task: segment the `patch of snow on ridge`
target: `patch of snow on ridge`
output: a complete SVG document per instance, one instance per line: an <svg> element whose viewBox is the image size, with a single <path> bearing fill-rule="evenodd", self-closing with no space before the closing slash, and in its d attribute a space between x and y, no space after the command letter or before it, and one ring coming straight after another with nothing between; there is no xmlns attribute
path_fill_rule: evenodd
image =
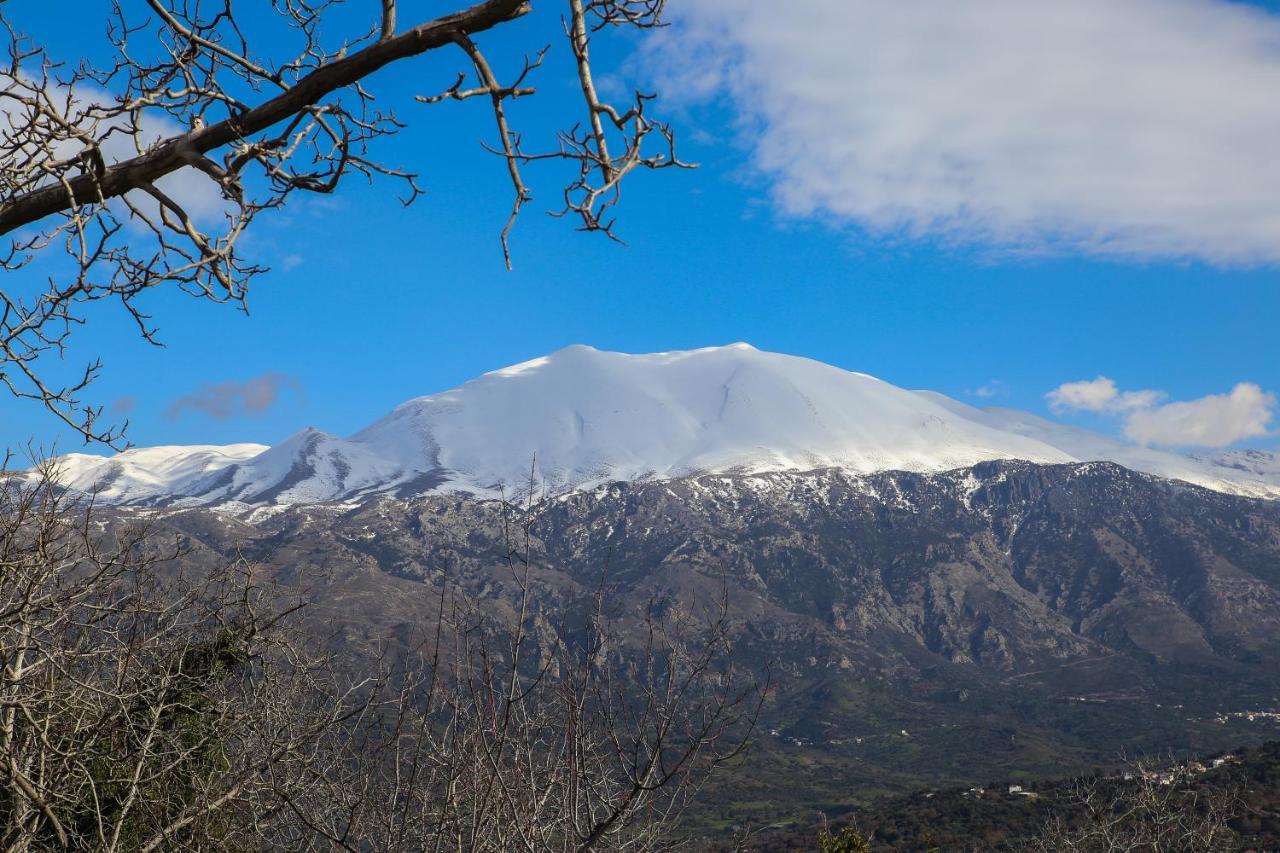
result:
<svg viewBox="0 0 1280 853"><path fill-rule="evenodd" d="M1026 412L995 407L979 409L929 391L915 392L960 416L1052 445L1082 462L1109 461L1137 471L1169 479L1181 480L1218 491L1252 497L1280 497L1280 462L1274 454L1258 451L1234 451L1211 456L1193 456L1126 443L1088 430L1053 422Z"/></svg>
<svg viewBox="0 0 1280 853"><path fill-rule="evenodd" d="M347 439L307 429L274 446L236 445L225 448L155 448L106 458L75 454L73 486L83 488L97 477L107 481L105 497L118 502L238 502L246 504L293 504L350 499L374 494L407 495L444 491L511 494L527 483L535 453L538 479L552 494L611 482L673 478L693 474L757 473L835 468L861 474L897 469L926 473L964 468L988 460L1017 459L1042 464L1106 459L1134 469L1241 494L1280 496L1280 465L1269 471L1267 459L1205 460L1135 446L1011 410L977 409L937 394L904 390L876 378L800 357L764 352L743 343L694 350L631 355L575 346L479 376L457 388L408 401Z"/></svg>
<svg viewBox="0 0 1280 853"><path fill-rule="evenodd" d="M83 453L64 454L56 459L56 473L61 483L74 490L86 493L98 489L97 500L110 503L141 501L181 495L200 490L203 483L230 467L259 455L269 449L267 445L244 443L220 446L162 446L127 450L109 457Z"/></svg>

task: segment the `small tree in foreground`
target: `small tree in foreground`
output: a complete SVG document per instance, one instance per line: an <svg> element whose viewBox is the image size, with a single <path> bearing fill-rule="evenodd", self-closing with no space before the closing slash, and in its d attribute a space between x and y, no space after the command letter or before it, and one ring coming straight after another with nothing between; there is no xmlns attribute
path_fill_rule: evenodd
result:
<svg viewBox="0 0 1280 853"><path fill-rule="evenodd" d="M1163 771L1146 762L1135 762L1125 779L1091 779L1078 781L1064 803L1061 814L1055 815L1033 841L1023 847L1029 853L1175 853L1216 853L1237 849L1236 836L1228 824L1239 808L1238 798L1228 789L1197 786L1195 774L1185 764Z"/></svg>
<svg viewBox="0 0 1280 853"><path fill-rule="evenodd" d="M744 751L764 693L740 678L732 663L728 613L723 599L701 612L666 612L660 620L651 610L630 616L632 629L625 638L607 612L603 592L580 630L556 629L532 619L531 534L536 515L529 503L519 512L506 505L507 563L517 588L514 617L497 623L476 613L475 603L441 593L436 635L423 645L423 655L406 666L398 696L384 706L380 723L361 733L360 754L366 756L355 777L326 777L312 793L327 823L317 829L336 843L355 825L366 827L366 841L378 849L436 849L492 851L658 851L677 847L679 819L712 772Z"/></svg>
<svg viewBox="0 0 1280 853"><path fill-rule="evenodd" d="M6 475L0 486L0 842L6 850L101 850L216 849L268 814L270 805L300 786L321 763L312 750L322 734L353 722L375 697L364 683L338 689L322 659L305 657L293 646L249 567L238 565L212 572L183 571L143 526L107 525L87 502L70 501L55 485L46 466L33 475Z"/></svg>
<svg viewBox="0 0 1280 853"><path fill-rule="evenodd" d="M817 846L819 853L871 853L872 849L869 843L853 827L847 827L834 833L828 829L820 832Z"/></svg>
<svg viewBox="0 0 1280 853"><path fill-rule="evenodd" d="M453 589L440 590L437 622L418 651L384 666L337 659L289 628L292 605L245 564L208 571L185 568L180 552L159 550L160 535L69 500L39 467L36 476L6 476L0 487L0 843L6 851L287 849L292 850L655 850L671 848L676 821L709 773L741 752L758 708L759 692L739 685L728 655L725 611L659 618L641 613L644 641L628 646L611 631L602 601L577 639L532 631L528 524L507 557L522 594L511 618L487 616Z"/></svg>

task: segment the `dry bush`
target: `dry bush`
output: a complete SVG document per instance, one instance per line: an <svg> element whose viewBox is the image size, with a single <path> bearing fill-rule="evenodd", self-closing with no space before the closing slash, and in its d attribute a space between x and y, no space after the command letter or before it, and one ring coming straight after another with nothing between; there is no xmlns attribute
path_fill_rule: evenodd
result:
<svg viewBox="0 0 1280 853"><path fill-rule="evenodd" d="M663 850L677 843L678 819L709 774L741 753L757 714L762 691L742 683L732 665L724 605L696 614L640 615L640 642L615 634L602 594L586 629L539 636L530 610L528 513L517 523L507 562L521 589L518 614L498 620L448 588L440 594L437 620L416 653L375 665L321 654L314 640L290 627L299 604L259 580L249 565L195 572L152 531L65 496L40 466L35 476L7 476L0 491L0 836L5 850L285 849L290 850Z"/></svg>
<svg viewBox="0 0 1280 853"><path fill-rule="evenodd" d="M1055 815L1037 838L1023 848L1032 853L1213 853L1236 850L1235 835L1227 823L1238 811L1238 799L1229 789L1202 789L1195 784L1196 775L1187 764L1162 771L1148 762L1135 762L1123 779L1093 779L1077 781L1067 803L1066 816Z"/></svg>

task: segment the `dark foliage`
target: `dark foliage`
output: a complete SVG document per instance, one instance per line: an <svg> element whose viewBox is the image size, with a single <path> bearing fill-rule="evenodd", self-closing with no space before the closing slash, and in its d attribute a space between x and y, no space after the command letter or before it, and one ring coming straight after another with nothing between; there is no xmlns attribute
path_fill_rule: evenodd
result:
<svg viewBox="0 0 1280 853"><path fill-rule="evenodd" d="M1067 827L1078 826L1089 818L1078 794L1082 782L1091 782L1107 795L1123 795L1137 783L1120 776L1099 774L1025 785L1026 791L1010 793L1010 782L993 782L983 788L922 792L905 797L890 798L838 818L825 830L816 817L812 824L762 834L747 848L755 853L786 853L819 849L823 838L840 838L843 831L852 830L867 841L870 851L917 851L935 849L950 851L1012 851L1025 849L1044 834L1050 822L1058 817ZM1207 795L1220 794L1234 801L1228 824L1241 851L1280 851L1280 740L1258 746L1204 759L1207 771L1193 775L1187 787L1202 803ZM723 844L708 848L719 853L735 849L733 845ZM1213 758L1228 758L1220 767L1212 768Z"/></svg>

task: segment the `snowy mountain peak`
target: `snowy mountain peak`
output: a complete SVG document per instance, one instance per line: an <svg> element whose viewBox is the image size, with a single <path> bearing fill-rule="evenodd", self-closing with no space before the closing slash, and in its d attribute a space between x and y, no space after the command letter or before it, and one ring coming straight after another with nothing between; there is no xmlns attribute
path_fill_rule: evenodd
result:
<svg viewBox="0 0 1280 853"><path fill-rule="evenodd" d="M409 400L345 440L309 427L273 447L237 445L227 448L154 448L106 458L79 454L64 459L67 483L81 489L108 478L107 499L121 501L292 503L331 500L381 493L406 495L446 489L490 493L526 482L535 454L539 478L553 491L588 487L607 481L676 477L700 472L804 470L832 467L863 473L885 470L942 471L996 459L1019 459L1040 463L1109 460L1138 470L1243 494L1280 495L1280 466L1267 467L1266 460L1200 459L1137 447L1020 412L974 408L936 393L907 391L876 378L801 357L765 352L744 343L635 356L579 345L481 375L454 389Z"/></svg>

